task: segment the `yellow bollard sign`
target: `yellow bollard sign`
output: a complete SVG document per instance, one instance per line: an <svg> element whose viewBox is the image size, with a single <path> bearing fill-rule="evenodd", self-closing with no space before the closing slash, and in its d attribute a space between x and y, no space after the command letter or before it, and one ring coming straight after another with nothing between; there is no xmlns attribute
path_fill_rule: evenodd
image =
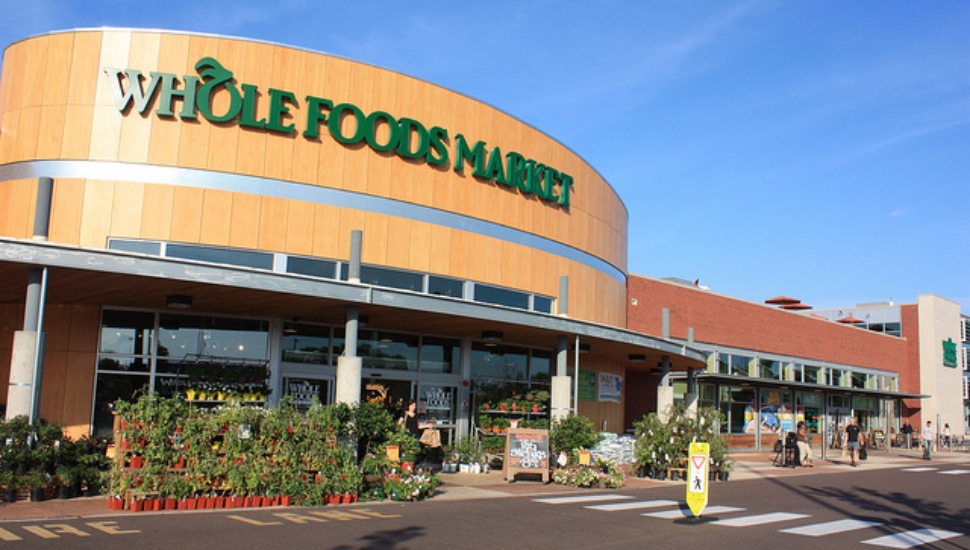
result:
<svg viewBox="0 0 970 550"><path fill-rule="evenodd" d="M695 517L699 517L706 506L708 502L709 443L691 442L689 452L689 468L687 480L687 486L686 501L691 511Z"/></svg>

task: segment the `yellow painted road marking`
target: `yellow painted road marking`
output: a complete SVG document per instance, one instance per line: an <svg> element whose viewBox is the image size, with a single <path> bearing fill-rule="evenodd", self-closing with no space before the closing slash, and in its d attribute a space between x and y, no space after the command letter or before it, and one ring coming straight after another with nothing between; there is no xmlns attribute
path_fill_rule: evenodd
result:
<svg viewBox="0 0 970 550"><path fill-rule="evenodd" d="M7 541L16 541L23 540L22 538L5 529L0 528L0 540Z"/></svg>
<svg viewBox="0 0 970 550"><path fill-rule="evenodd" d="M262 522L257 520L236 515L229 515L228 518L259 526L282 525L282 522L275 521L271 522Z"/></svg>
<svg viewBox="0 0 970 550"><path fill-rule="evenodd" d="M58 535L39 526L24 526L23 529L45 539L55 539L60 537Z"/></svg>
<svg viewBox="0 0 970 550"><path fill-rule="evenodd" d="M295 513L275 513L273 515L282 519L285 519L291 522L299 524L304 524L308 522L324 523L326 520Z"/></svg>
<svg viewBox="0 0 970 550"><path fill-rule="evenodd" d="M396 514L388 515L382 514L378 512L367 509L358 509L353 511L356 513L367 515L371 517L380 518L399 518L403 516Z"/></svg>
<svg viewBox="0 0 970 550"><path fill-rule="evenodd" d="M315 515L340 521L364 520L371 519L367 516L359 515L352 512L332 510L334 511L317 511L309 512Z"/></svg>
<svg viewBox="0 0 970 550"><path fill-rule="evenodd" d="M90 522L85 524L89 526L105 533L114 535L123 534L137 534L142 532L139 530L123 530L118 526L116 521L104 521L102 522Z"/></svg>

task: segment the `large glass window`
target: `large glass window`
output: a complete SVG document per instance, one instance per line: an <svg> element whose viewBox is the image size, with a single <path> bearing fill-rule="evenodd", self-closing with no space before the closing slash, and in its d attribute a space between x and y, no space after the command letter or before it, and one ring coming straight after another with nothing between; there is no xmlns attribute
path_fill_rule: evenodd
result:
<svg viewBox="0 0 970 550"><path fill-rule="evenodd" d="M460 353L460 340L456 339L429 337L423 337L421 343L420 370L427 373L455 373L459 371Z"/></svg>
<svg viewBox="0 0 970 550"><path fill-rule="evenodd" d="M751 388L734 386L721 386L720 390L721 394L720 401L721 412L725 415L728 433L734 434L755 433L757 427L756 398L755 390Z"/></svg>
<svg viewBox="0 0 970 550"><path fill-rule="evenodd" d="M761 378L774 379L776 380L781 379L781 375L783 367L783 363L781 361L765 359L758 359L759 377Z"/></svg>
<svg viewBox="0 0 970 550"><path fill-rule="evenodd" d="M291 256L287 257L287 272L322 278L326 278L331 279L336 278L337 270L337 261L306 258Z"/></svg>
<svg viewBox="0 0 970 550"><path fill-rule="evenodd" d="M362 283L420 292L424 291L424 275L419 273L410 272L394 269L371 266L361 266L360 275Z"/></svg>
<svg viewBox="0 0 970 550"><path fill-rule="evenodd" d="M186 362L211 361L217 360L222 364L266 365L268 345L268 322L263 320L242 319L105 309L102 313L93 420L95 434L108 434L112 428L111 406L117 399L132 399L137 390L148 387L164 394L172 394L186 379L184 369Z"/></svg>
<svg viewBox="0 0 970 550"><path fill-rule="evenodd" d="M730 357L731 374L737 376L750 376L750 365L753 360L751 357L731 354Z"/></svg>
<svg viewBox="0 0 970 550"><path fill-rule="evenodd" d="M166 248L166 256L207 262L234 265L269 270L273 269L273 255L270 253L239 249L193 245L188 245L169 243Z"/></svg>
<svg viewBox="0 0 970 550"><path fill-rule="evenodd" d="M462 298L464 285L462 281L454 279L437 276L429 276L428 287L428 294L446 296L456 298Z"/></svg>
<svg viewBox="0 0 970 550"><path fill-rule="evenodd" d="M419 336L379 331L361 332L358 344L358 353L365 368L377 368L395 370L418 371Z"/></svg>
<svg viewBox="0 0 970 550"><path fill-rule="evenodd" d="M521 309L528 309L529 305L529 295L524 293L482 284L476 284L474 300L480 302L506 306Z"/></svg>
<svg viewBox="0 0 970 550"><path fill-rule="evenodd" d="M821 367L810 365L804 365L804 383L820 384L825 382L822 377L822 371Z"/></svg>
<svg viewBox="0 0 970 550"><path fill-rule="evenodd" d="M293 323L285 323L283 327L282 350L282 360L286 362L307 363L330 365L330 327Z"/></svg>

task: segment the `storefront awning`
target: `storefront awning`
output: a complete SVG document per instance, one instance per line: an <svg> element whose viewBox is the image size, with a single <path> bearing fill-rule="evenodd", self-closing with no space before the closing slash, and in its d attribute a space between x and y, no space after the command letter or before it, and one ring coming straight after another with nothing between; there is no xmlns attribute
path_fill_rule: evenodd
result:
<svg viewBox="0 0 970 550"><path fill-rule="evenodd" d="M914 399L926 399L932 397L929 395L849 387L836 386L761 378L754 378L707 372L697 374L698 382L716 383L724 385L745 386L786 390L834 393L845 395L867 396L885 398ZM686 373L672 373L671 378L677 381L686 380Z"/></svg>

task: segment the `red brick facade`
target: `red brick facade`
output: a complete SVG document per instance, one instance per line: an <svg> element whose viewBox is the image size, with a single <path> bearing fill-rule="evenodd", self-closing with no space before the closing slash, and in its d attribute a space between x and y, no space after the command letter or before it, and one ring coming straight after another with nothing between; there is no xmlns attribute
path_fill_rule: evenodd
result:
<svg viewBox="0 0 970 550"><path fill-rule="evenodd" d="M767 305L749 302L717 294L695 287L632 275L628 279L628 329L656 336L662 336L662 309L670 310L670 337L686 340L689 327L693 328L695 342L727 346L896 372L900 375L900 391L919 393L918 348L915 337L899 338L844 325ZM916 328L916 306L903 308L904 335Z"/></svg>

